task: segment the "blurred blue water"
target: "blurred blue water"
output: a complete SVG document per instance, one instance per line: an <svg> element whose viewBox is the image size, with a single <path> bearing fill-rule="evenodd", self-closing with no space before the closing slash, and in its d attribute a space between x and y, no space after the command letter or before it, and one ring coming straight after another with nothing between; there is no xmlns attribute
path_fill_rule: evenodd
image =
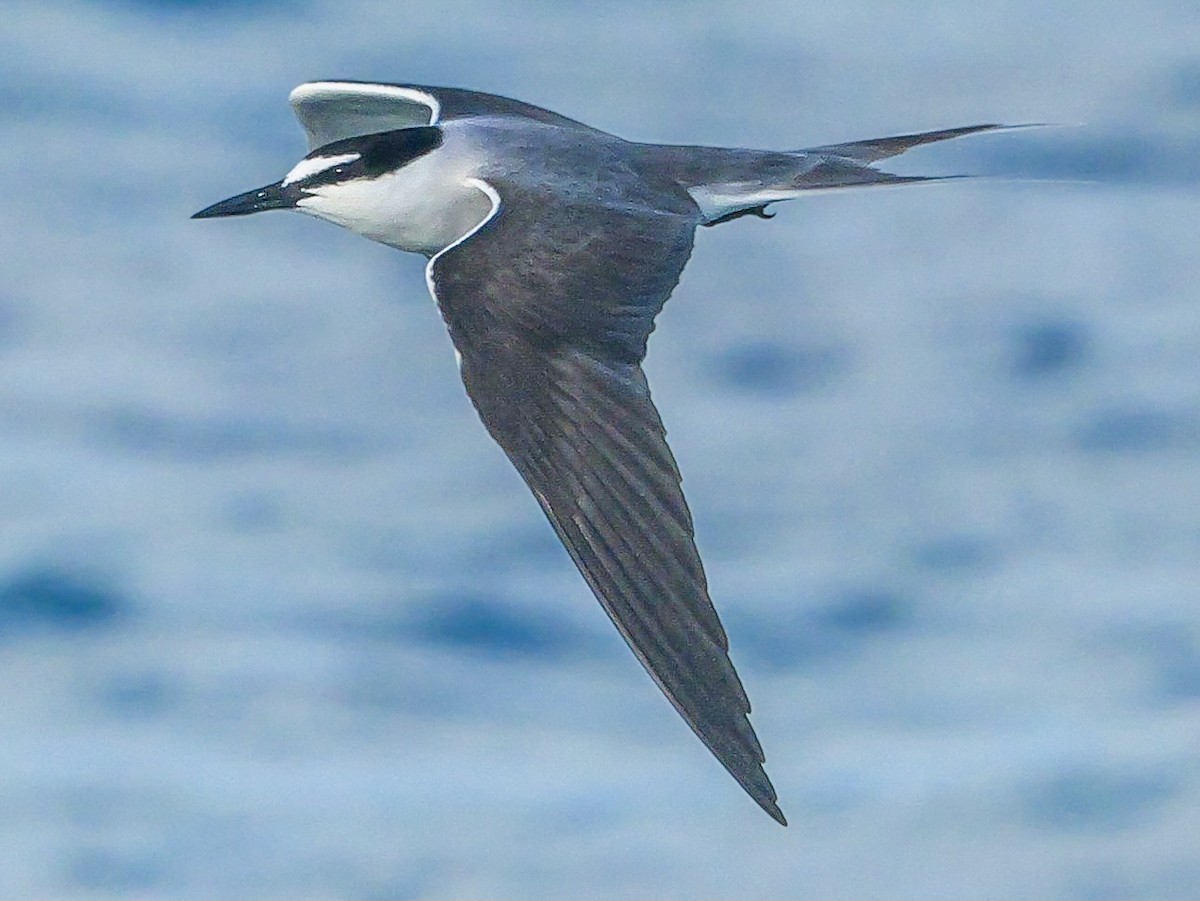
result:
<svg viewBox="0 0 1200 901"><path fill-rule="evenodd" d="M0 895L617 897L920 896L1186 897L1200 884L1200 385L1198 11L1181 4L962 4L949 9L772 2L586 6L527 1L498 12L471 0L423 8L374 3L15 2L0 42L0 149L10 176L0 214L0 722ZM293 216L195 224L191 211L285 172L304 148L285 101L294 83L328 76L465 85L521 97L637 139L789 147L978 121L1087 123L994 135L914 154L906 169L1004 176L934 189L838 194L780 208L778 218L706 229L652 340L647 369L683 471L713 589L791 827L781 831L762 816L676 719L592 600L525 488L474 418L416 260Z"/></svg>
<svg viewBox="0 0 1200 901"><path fill-rule="evenodd" d="M41 629L72 633L84 630L108 629L129 612L125 600L84 576L47 568L15 573L7 583L0 585L0 635L12 638L24 631Z"/></svg>

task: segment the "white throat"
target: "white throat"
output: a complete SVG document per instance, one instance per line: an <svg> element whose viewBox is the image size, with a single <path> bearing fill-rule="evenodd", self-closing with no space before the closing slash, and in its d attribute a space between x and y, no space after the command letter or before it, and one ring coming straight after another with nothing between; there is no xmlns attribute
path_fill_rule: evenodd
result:
<svg viewBox="0 0 1200 901"><path fill-rule="evenodd" d="M295 206L299 211L330 221L375 241L403 250L431 255L451 244L477 225L491 210L491 200L477 188L467 183L473 168L467 156L444 144L437 149L392 172L373 179L359 179L309 188Z"/></svg>

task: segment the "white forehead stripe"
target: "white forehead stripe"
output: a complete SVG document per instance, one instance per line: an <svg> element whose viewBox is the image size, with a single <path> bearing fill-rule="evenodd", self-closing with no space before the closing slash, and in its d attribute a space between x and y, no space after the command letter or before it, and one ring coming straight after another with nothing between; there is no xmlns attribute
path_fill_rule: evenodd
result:
<svg viewBox="0 0 1200 901"><path fill-rule="evenodd" d="M353 162L362 156L358 153L348 153L329 156L321 156L304 159L291 170L285 177L281 183L285 186L304 179L337 166Z"/></svg>

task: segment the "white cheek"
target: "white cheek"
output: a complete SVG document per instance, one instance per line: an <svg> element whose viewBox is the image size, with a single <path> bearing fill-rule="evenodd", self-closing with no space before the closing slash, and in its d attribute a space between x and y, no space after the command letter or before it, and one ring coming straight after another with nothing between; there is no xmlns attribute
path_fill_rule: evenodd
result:
<svg viewBox="0 0 1200 901"><path fill-rule="evenodd" d="M378 180L357 180L337 184L306 189L296 205L300 210L330 221L371 238L387 233L389 224L396 212L388 202L388 192L382 190Z"/></svg>

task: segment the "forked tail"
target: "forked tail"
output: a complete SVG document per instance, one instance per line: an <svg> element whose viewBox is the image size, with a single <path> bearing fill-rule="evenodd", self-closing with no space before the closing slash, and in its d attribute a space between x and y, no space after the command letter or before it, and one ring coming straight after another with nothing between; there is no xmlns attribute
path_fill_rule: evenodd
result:
<svg viewBox="0 0 1200 901"><path fill-rule="evenodd" d="M984 132L1027 127L985 124L844 143L783 152L694 147L662 147L659 162L671 166L677 182L685 188L701 210L704 225L714 225L747 215L767 216L766 204L793 199L808 191L950 180L964 176L917 176L897 175L873 168L872 163L901 154L917 146Z"/></svg>
<svg viewBox="0 0 1200 901"><path fill-rule="evenodd" d="M1010 126L994 123L962 127L881 138L811 148L800 152L835 156L863 163L869 163L899 155L915 147L983 132L1028 127L1024 125Z"/></svg>

